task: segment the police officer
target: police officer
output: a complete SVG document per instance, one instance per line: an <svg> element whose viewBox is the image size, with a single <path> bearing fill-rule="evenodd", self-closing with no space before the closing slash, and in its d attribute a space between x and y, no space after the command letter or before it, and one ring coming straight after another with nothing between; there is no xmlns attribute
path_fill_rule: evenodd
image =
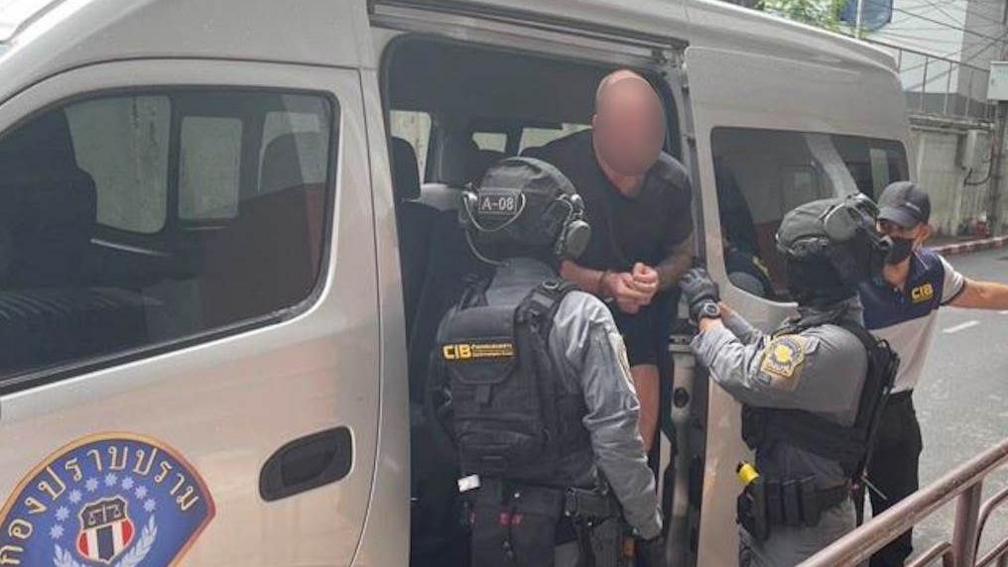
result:
<svg viewBox="0 0 1008 567"><path fill-rule="evenodd" d="M435 415L452 417L447 425L459 455L461 478L458 485L468 503L472 537L472 564L481 567L575 565L593 553L596 567L624 564L622 516L638 538L637 551L652 565L662 565L661 520L652 472L647 466L642 439L637 427L639 402L631 380L624 345L609 310L599 299L559 280L559 260L576 257L585 248L591 229L582 218L584 208L570 181L549 163L529 158L508 158L491 167L474 191L464 192L459 214L474 253L497 267L491 280L473 285L440 323L430 406Z"/></svg>
<svg viewBox="0 0 1008 567"><path fill-rule="evenodd" d="M810 202L786 214L777 234L778 249L786 258L789 290L798 304L799 317L787 321L773 334L765 335L725 306L719 306L718 288L703 269L693 269L680 282L700 332L691 345L699 361L710 369L711 378L743 404L743 436L756 453L756 465L740 464L740 477L746 485L739 497L740 561L742 565L790 566L801 562L854 528L855 516L850 494L852 480L861 478L865 456L897 363L889 348L873 339L862 326L862 308L857 296L857 283L878 274L889 245L875 229L874 204L861 196Z"/></svg>

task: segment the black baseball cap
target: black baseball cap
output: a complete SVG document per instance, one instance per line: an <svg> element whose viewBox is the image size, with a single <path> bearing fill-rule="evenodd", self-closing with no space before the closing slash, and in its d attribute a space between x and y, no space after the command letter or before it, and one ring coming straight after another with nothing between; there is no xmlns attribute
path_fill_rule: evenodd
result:
<svg viewBox="0 0 1008 567"><path fill-rule="evenodd" d="M881 194L878 201L879 209L878 219L892 222L904 228L912 228L922 223L927 223L930 216L931 208L929 196L913 182L902 181L889 184Z"/></svg>

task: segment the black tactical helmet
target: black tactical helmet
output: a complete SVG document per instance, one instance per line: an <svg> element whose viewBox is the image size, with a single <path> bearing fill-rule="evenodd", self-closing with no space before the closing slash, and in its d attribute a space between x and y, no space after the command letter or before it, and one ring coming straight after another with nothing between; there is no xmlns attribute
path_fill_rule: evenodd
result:
<svg viewBox="0 0 1008 567"><path fill-rule="evenodd" d="M890 243L876 228L878 209L872 201L861 193L843 198L822 199L799 206L786 214L777 233L777 249L787 258L789 283L792 293L798 301L827 301L841 299L854 294L858 283L880 275Z"/></svg>
<svg viewBox="0 0 1008 567"><path fill-rule="evenodd" d="M549 256L574 259L583 253L590 237L590 227L583 219L583 204L570 180L552 165L540 160L521 157L511 157L503 160L490 167L483 177L473 189L463 192L459 210L460 220L480 256L487 254L500 258L527 255L543 258Z"/></svg>

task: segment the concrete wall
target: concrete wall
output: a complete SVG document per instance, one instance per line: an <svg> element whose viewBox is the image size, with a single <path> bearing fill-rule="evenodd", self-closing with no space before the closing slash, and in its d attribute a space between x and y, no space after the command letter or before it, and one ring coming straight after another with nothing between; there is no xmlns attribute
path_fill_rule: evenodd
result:
<svg viewBox="0 0 1008 567"><path fill-rule="evenodd" d="M944 121L913 117L911 131L911 143L915 162L910 165L916 169L918 182L930 194L932 202L932 224L942 235L956 235L962 224L989 217L989 190L990 185L989 164L992 134L991 128L987 125ZM975 142L971 160L964 160L972 129Z"/></svg>

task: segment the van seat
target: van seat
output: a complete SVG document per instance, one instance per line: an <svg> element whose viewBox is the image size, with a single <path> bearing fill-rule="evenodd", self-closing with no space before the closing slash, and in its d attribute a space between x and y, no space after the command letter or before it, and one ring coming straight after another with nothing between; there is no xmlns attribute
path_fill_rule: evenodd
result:
<svg viewBox="0 0 1008 567"><path fill-rule="evenodd" d="M421 188L417 159L413 146L403 139L394 137L390 140L393 190L396 198L395 208L398 228L400 257L404 302L404 311L407 330L411 328L425 277L433 223L437 215L437 209L416 200L420 196Z"/></svg>
<svg viewBox="0 0 1008 567"><path fill-rule="evenodd" d="M83 264L96 226L96 188L93 179L77 165L67 119L61 111L53 111L16 130L0 143L0 314L0 372L11 372L125 348L147 339L146 314L161 305L130 290L88 286Z"/></svg>

